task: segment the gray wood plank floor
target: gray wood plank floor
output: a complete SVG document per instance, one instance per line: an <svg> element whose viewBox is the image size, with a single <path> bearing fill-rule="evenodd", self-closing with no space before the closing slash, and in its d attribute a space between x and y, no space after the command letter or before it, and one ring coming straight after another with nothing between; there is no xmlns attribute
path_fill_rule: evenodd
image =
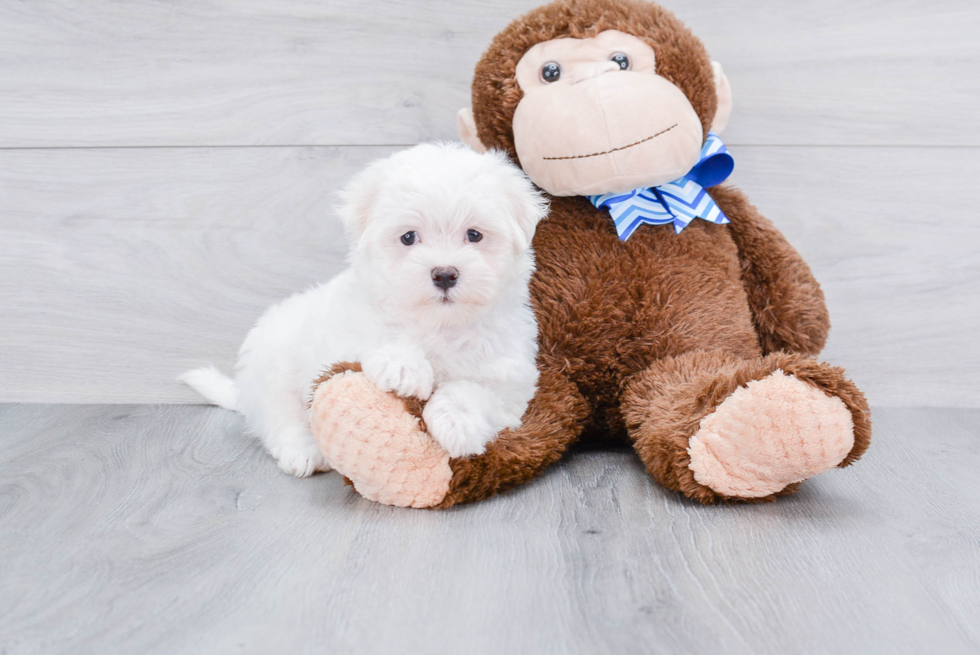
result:
<svg viewBox="0 0 980 655"><path fill-rule="evenodd" d="M333 473L301 481L281 474L255 443L244 436L238 416L220 409L188 406L100 406L0 405L0 653L419 653L976 653L980 647L980 477L980 410L875 408L876 443L862 462L812 481L797 495L766 506L696 507L653 484L629 451L575 452L533 483L497 499L444 512L394 509L361 500Z"/></svg>

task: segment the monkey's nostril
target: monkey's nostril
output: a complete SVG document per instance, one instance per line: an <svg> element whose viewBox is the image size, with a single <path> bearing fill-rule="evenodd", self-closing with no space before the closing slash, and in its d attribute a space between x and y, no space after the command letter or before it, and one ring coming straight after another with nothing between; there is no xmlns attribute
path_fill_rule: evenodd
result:
<svg viewBox="0 0 980 655"><path fill-rule="evenodd" d="M457 268L453 267L446 267L444 268L434 268L431 272L431 277L435 286L446 291L457 283L459 276L459 272Z"/></svg>

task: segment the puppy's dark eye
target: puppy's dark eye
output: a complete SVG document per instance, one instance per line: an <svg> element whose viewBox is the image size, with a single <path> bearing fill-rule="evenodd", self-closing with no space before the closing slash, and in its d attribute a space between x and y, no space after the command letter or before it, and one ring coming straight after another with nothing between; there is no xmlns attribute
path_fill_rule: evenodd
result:
<svg viewBox="0 0 980 655"><path fill-rule="evenodd" d="M418 236L415 231L409 231L401 236L400 239L403 244L407 246L411 246L417 242Z"/></svg>
<svg viewBox="0 0 980 655"><path fill-rule="evenodd" d="M561 66L556 62L548 62L542 67L540 75L542 80L547 83L552 83L558 81L561 76Z"/></svg>
<svg viewBox="0 0 980 655"><path fill-rule="evenodd" d="M478 231L473 229L469 229L466 234L467 241L474 243L481 241L483 239L483 235Z"/></svg>
<svg viewBox="0 0 980 655"><path fill-rule="evenodd" d="M630 66L630 62L628 58L625 54L621 53L616 53L611 56L610 60L618 64L621 70L627 70Z"/></svg>

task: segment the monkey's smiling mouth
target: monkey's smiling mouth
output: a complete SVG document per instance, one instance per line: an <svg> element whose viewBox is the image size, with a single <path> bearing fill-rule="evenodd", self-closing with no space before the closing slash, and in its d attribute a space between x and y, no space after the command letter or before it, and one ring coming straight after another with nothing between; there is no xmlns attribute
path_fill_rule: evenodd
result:
<svg viewBox="0 0 980 655"><path fill-rule="evenodd" d="M636 146L651 140L679 126L675 124L655 134L630 144L612 149L606 151L588 154L558 157L543 157L543 160L567 160L594 157L604 155L623 150Z"/></svg>

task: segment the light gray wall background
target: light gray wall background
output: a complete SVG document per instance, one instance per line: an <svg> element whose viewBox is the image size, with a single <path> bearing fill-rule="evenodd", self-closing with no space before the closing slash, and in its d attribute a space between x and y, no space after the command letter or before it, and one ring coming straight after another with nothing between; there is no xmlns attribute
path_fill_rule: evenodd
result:
<svg viewBox="0 0 980 655"><path fill-rule="evenodd" d="M456 109L468 104L472 67L494 33L537 0L322 1L274 0L75 1L7 0L0 4L0 402L197 402L199 398L173 381L180 371L210 361L230 371L239 341L267 305L342 268L345 245L331 208L331 193L367 161L423 140L454 138ZM980 223L977 192L980 173L980 3L970 0L910 1L676 0L667 4L701 36L732 82L736 106L725 138L738 162L734 179L805 255L825 289L835 325L824 358L847 368L875 405L980 406Z"/></svg>

